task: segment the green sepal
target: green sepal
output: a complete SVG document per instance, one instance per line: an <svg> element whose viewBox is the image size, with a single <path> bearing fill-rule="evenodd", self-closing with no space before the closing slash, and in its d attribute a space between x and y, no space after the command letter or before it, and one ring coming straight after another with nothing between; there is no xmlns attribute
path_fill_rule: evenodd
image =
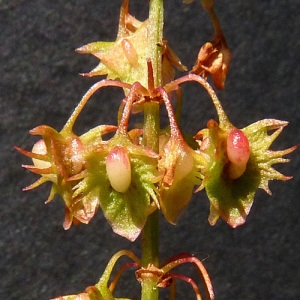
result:
<svg viewBox="0 0 300 300"><path fill-rule="evenodd" d="M87 202L92 202L98 200L104 214L111 226L114 232L132 241L136 239L140 233L147 219L148 214L151 212L151 199L156 199L155 182L159 181L158 173L156 169L157 163L157 155L144 147L132 143L128 135L121 134L117 133L109 142L104 142L91 148L85 153L86 169L83 175L84 179L75 186L73 198L87 199ZM131 184L126 192L119 192L113 189L106 172L106 158L110 152L115 146L124 147L129 155L132 173L131 176Z"/></svg>
<svg viewBox="0 0 300 300"><path fill-rule="evenodd" d="M209 218L210 225L214 225L220 215L225 221L234 228L244 223L252 205L257 188L258 190L260 179L260 175L255 165L255 160L250 157L246 171L242 176L234 180L229 178L226 173L226 160L221 158L213 162L210 168L208 177L205 181L205 186L206 192L211 204L211 210Z"/></svg>
<svg viewBox="0 0 300 300"><path fill-rule="evenodd" d="M201 185L202 181L202 176L200 171L205 161L203 157L188 146L181 136L179 139L176 135L171 137L165 146L159 162L159 169L164 170L165 174L159 188L160 206L163 214L169 223L176 224L191 199L195 185Z"/></svg>
<svg viewBox="0 0 300 300"><path fill-rule="evenodd" d="M291 178L280 173L272 167L273 164L289 162L283 156L295 150L297 146L292 147L281 151L273 151L269 149L271 145L288 123L283 121L269 119L265 119L252 124L241 130L248 139L250 148L250 156L245 171L239 178L235 179L230 178L228 168L230 162L227 156L226 149L227 138L231 130L236 128L228 122L221 129L218 124L212 120L208 122L208 128L199 132L202 137L202 152L208 159L208 165L204 173L205 177L203 183L208 197L210 201L210 212L209 221L211 225L215 224L219 217L225 220L230 226L234 228L244 223L249 213L254 200L255 195L258 188L264 189L267 193L272 194L268 186L269 180L287 180ZM269 130L274 132L268 135ZM204 142L209 139L208 143ZM203 146L207 143L207 147Z"/></svg>
<svg viewBox="0 0 300 300"><path fill-rule="evenodd" d="M94 42L78 48L76 51L83 54L91 54L98 58L100 62L97 67L90 72L82 75L88 76L107 75L107 79L117 79L123 82L131 84L137 81L141 83L143 86L147 86L148 75L147 68L148 27L148 20L140 22L128 13L128 1L124 1L120 12L119 29L116 41L112 42Z"/></svg>

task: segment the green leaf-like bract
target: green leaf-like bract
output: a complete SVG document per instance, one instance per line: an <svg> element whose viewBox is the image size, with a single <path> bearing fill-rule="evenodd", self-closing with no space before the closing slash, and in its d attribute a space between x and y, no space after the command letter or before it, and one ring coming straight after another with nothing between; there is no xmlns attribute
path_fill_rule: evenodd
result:
<svg viewBox="0 0 300 300"><path fill-rule="evenodd" d="M230 162L226 152L226 144L229 133L234 127L229 123L221 129L215 121L209 121L208 129L202 130L202 136L210 141L207 148L202 151L209 155L208 164L203 183L205 187L207 195L210 201L210 212L209 221L211 225L215 224L219 217L223 218L228 224L234 228L244 223L253 203L256 192L258 188L264 189L267 193L272 194L268 186L269 180L287 180L291 178L280 173L271 166L274 164L287 162L290 161L282 156L286 155L296 149L296 146L280 151L273 151L269 149L272 143L288 123L283 121L269 119L265 119L252 124L241 130L248 139L250 148L250 157L244 173L238 178L234 179L230 178L229 169ZM275 131L271 135L267 132L271 130Z"/></svg>
<svg viewBox="0 0 300 300"><path fill-rule="evenodd" d="M151 198L156 199L154 182L158 180L155 177L156 172L157 158L153 156L153 153L149 154L148 150L139 145L132 144L128 137L118 133L109 143L104 143L90 149L85 155L86 167L83 180L79 182L75 189L74 197L80 197L81 200L86 199L92 202L97 198L104 214L108 221L111 225L114 232L132 241L136 239L140 233L146 221L150 210ZM123 147L127 149L129 155L132 173L131 176L131 184L126 192L119 192L113 189L106 172L106 159L108 154L114 146Z"/></svg>

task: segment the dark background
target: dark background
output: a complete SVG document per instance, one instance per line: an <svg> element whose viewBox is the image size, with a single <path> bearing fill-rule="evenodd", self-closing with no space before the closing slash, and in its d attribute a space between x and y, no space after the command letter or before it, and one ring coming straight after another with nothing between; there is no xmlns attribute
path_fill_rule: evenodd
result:
<svg viewBox="0 0 300 300"><path fill-rule="evenodd" d="M82 225L64 232L62 225L64 214L62 201L58 198L48 205L44 205L50 187L46 185L29 192L22 192L21 188L33 182L37 177L21 168L21 163L30 163L27 159L12 149L14 144L30 150L36 138L29 135L28 131L38 125L47 124L60 130L82 96L96 79L81 78L78 73L90 71L98 62L94 57L75 54L74 49L84 44L99 40L114 40L116 35L120 0L53 1L43 0L0 0L0 229L0 299L47 299L60 295L82 292L88 286L97 282L110 256L120 249L132 249L139 255L140 240L133 244L113 234L100 211L88 226ZM279 300L300 299L300 200L300 163L299 150L291 155L292 163L276 167L286 175L294 175L294 179L287 182L271 182L272 198L263 191L258 192L246 224L234 230L223 221L219 221L214 227L209 226L207 220L209 209L205 193L196 194L176 228L161 220L161 260L180 252L190 252L204 261L213 282L217 299L274 299ZM275 143L276 149L284 149L300 142L299 61L299 1L290 0L216 1L215 8L221 22L229 45L233 53L233 59L226 84L226 91L217 92L232 123L241 128L262 118L275 118L291 122ZM190 5L183 5L180 0L166 0L165 38L190 69L201 45L212 38L213 33L210 20L198 1ZM78 120L75 130L79 135L97 124L116 123L116 111L122 94L111 87L93 97ZM197 84L184 84L183 128L192 135L205 126L208 119L216 117L213 107L207 95ZM147 18L147 0L131 0L131 12L140 19ZM128 275L129 283L123 283L120 287L125 290L122 295L139 299L139 287L133 283L134 275ZM179 284L180 293L177 299L195 299L189 285ZM178 270L192 274L191 268L185 267ZM166 293L162 293L162 299L167 299Z"/></svg>

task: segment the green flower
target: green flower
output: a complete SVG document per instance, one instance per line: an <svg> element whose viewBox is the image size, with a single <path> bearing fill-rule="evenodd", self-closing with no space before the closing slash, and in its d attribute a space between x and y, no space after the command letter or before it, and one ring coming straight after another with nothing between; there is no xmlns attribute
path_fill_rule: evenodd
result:
<svg viewBox="0 0 300 300"><path fill-rule="evenodd" d="M202 177L200 170L203 164L203 158L201 154L197 153L191 148L188 145L181 136L172 135L165 145L161 154L158 167L164 174L159 186L160 207L167 221L175 225L186 208L192 196L195 185L201 185Z"/></svg>
<svg viewBox="0 0 300 300"><path fill-rule="evenodd" d="M158 155L145 147L135 144L131 138L136 138L136 132L126 134L117 131L114 137L107 141L102 141L102 134L115 130L116 126L98 126L79 137L67 130L59 132L48 126L40 126L29 132L34 135L41 135L42 139L36 143L31 153L16 147L20 152L33 159L33 165L24 165L24 167L35 173L40 174L41 178L24 190L30 190L48 181L52 182L52 187L46 203L50 202L56 194L60 195L66 206L66 213L65 220L63 225L65 229L69 229L72 223L89 223L100 204L105 216L116 233L133 241L137 238L145 223L148 215L156 209L158 203L155 184L161 178L157 170L157 163Z"/></svg>
<svg viewBox="0 0 300 300"><path fill-rule="evenodd" d="M148 19L143 22L138 20L130 14L128 8L129 4L129 0L124 0L121 8L119 22L119 28L116 41L112 42L96 42L90 43L79 48L76 51L83 54L92 54L100 60L98 66L88 73L82 74L85 76L107 75L107 79L116 79L128 84L132 84L138 81L143 87L148 87L148 67L147 62L148 56L147 51L149 43L149 33L150 31ZM162 45L156 45L162 49L162 76L164 83L168 82L173 79L175 74L173 66L181 70L187 70L187 68L182 64L177 56L171 49L164 40Z"/></svg>
<svg viewBox="0 0 300 300"><path fill-rule="evenodd" d="M159 202L161 210L168 222L176 224L191 199L195 185L200 185L202 181L202 177L201 170L206 162L202 154L194 151L185 141L179 129L169 97L166 91L162 88L159 90L161 97L165 104L170 123L170 134L162 134L160 138L160 158L158 164L158 169L162 172L163 176L159 184Z"/></svg>
<svg viewBox="0 0 300 300"><path fill-rule="evenodd" d="M160 177L156 167L157 163L158 155L149 149L140 145L134 144L129 135L119 132L109 141L100 143L87 148L84 154L84 159L86 163L86 169L78 175L70 179L80 181L73 187L73 202L78 198L82 201L91 203L98 201L106 218L111 225L114 232L132 241L136 239L140 233L147 219L147 216L157 208L157 199L155 183L159 181Z"/></svg>
<svg viewBox="0 0 300 300"><path fill-rule="evenodd" d="M271 166L274 164L287 162L290 160L282 158L296 149L296 146L280 151L273 151L269 149L272 143L288 123L283 121L268 119L262 120L250 125L245 128L240 130L236 128L224 118L222 126L212 120L208 122L208 128L200 131L196 136L200 146L200 152L205 155L208 162L206 167L203 172L205 177L201 188L205 187L210 203L210 210L209 221L211 225L215 224L219 217L223 218L231 227L236 227L244 223L253 203L254 197L258 187L271 194L268 184L270 180L287 180L291 178L283 175L277 171ZM269 131L274 131L270 135Z"/></svg>

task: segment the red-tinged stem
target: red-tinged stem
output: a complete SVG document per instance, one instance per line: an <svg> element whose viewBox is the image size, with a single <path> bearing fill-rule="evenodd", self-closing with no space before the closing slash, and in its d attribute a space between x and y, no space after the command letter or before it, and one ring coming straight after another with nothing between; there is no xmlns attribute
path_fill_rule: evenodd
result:
<svg viewBox="0 0 300 300"><path fill-rule="evenodd" d="M223 32L222 31L221 26L218 19L216 14L213 8L213 6L208 9L207 10L213 23L213 26L215 31L215 35L218 36L223 36Z"/></svg>
<svg viewBox="0 0 300 300"><path fill-rule="evenodd" d="M109 289L113 294L113 292L115 288L117 283L124 272L126 270L133 267L136 268L140 267L139 266L136 262L128 262L119 269L117 273L111 282L109 288Z"/></svg>
<svg viewBox="0 0 300 300"><path fill-rule="evenodd" d="M122 256L126 256L133 260L133 262L139 266L141 265L140 261L132 251L126 250L121 250L113 255L113 256L108 263L104 272L100 280L96 285L96 286L100 291L104 285L104 287L107 287L108 286L108 282L110 278L112 271L116 263ZM108 299L112 298L108 295L103 294L104 299L106 299L105 297L107 296L107 300Z"/></svg>
<svg viewBox="0 0 300 300"><path fill-rule="evenodd" d="M170 125L170 131L172 136L176 136L178 138L183 139L183 138L179 129L176 121L176 117L168 95L164 88L159 88L158 90L160 94L163 101L164 101L167 112Z"/></svg>
<svg viewBox="0 0 300 300"><path fill-rule="evenodd" d="M132 86L127 97L125 99L125 106L123 110L122 117L119 124L118 128L118 132L123 133L127 133L129 120L132 109L133 104L134 102L138 97L138 92L139 90L142 94L147 93L147 90L138 82L137 82L132 85Z"/></svg>
<svg viewBox="0 0 300 300"><path fill-rule="evenodd" d="M212 87L211 86L203 77L193 74L189 74L189 75L184 76L177 79L165 85L164 88L166 92L170 92L176 90L180 84L185 83L183 82L193 81L197 82L203 86L206 90L210 96L215 107L216 108L219 119L220 125L223 129L231 129L232 126L226 115L221 103Z"/></svg>
<svg viewBox="0 0 300 300"><path fill-rule="evenodd" d="M205 288L206 294L206 298L210 300L214 300L215 298L211 281L207 272L204 266L200 260L193 256L186 254L178 256L175 256L172 261L167 262L161 269L164 273L167 273L172 269L182 264L187 263L191 263L195 264L197 268L196 268L201 278Z"/></svg>
<svg viewBox="0 0 300 300"><path fill-rule="evenodd" d="M86 93L82 98L62 130L63 131L72 131L72 129L77 118L86 104L87 102L94 93L98 90L103 87L112 86L129 89L130 87L131 89L131 85L126 83L121 82L112 80L101 80L93 85Z"/></svg>
<svg viewBox="0 0 300 300"><path fill-rule="evenodd" d="M194 290L194 291L196 295L197 300L202 300L202 298L198 287L194 280L192 278L185 276L181 274L173 273L168 274L173 278L171 279L178 279L186 282L191 285Z"/></svg>

